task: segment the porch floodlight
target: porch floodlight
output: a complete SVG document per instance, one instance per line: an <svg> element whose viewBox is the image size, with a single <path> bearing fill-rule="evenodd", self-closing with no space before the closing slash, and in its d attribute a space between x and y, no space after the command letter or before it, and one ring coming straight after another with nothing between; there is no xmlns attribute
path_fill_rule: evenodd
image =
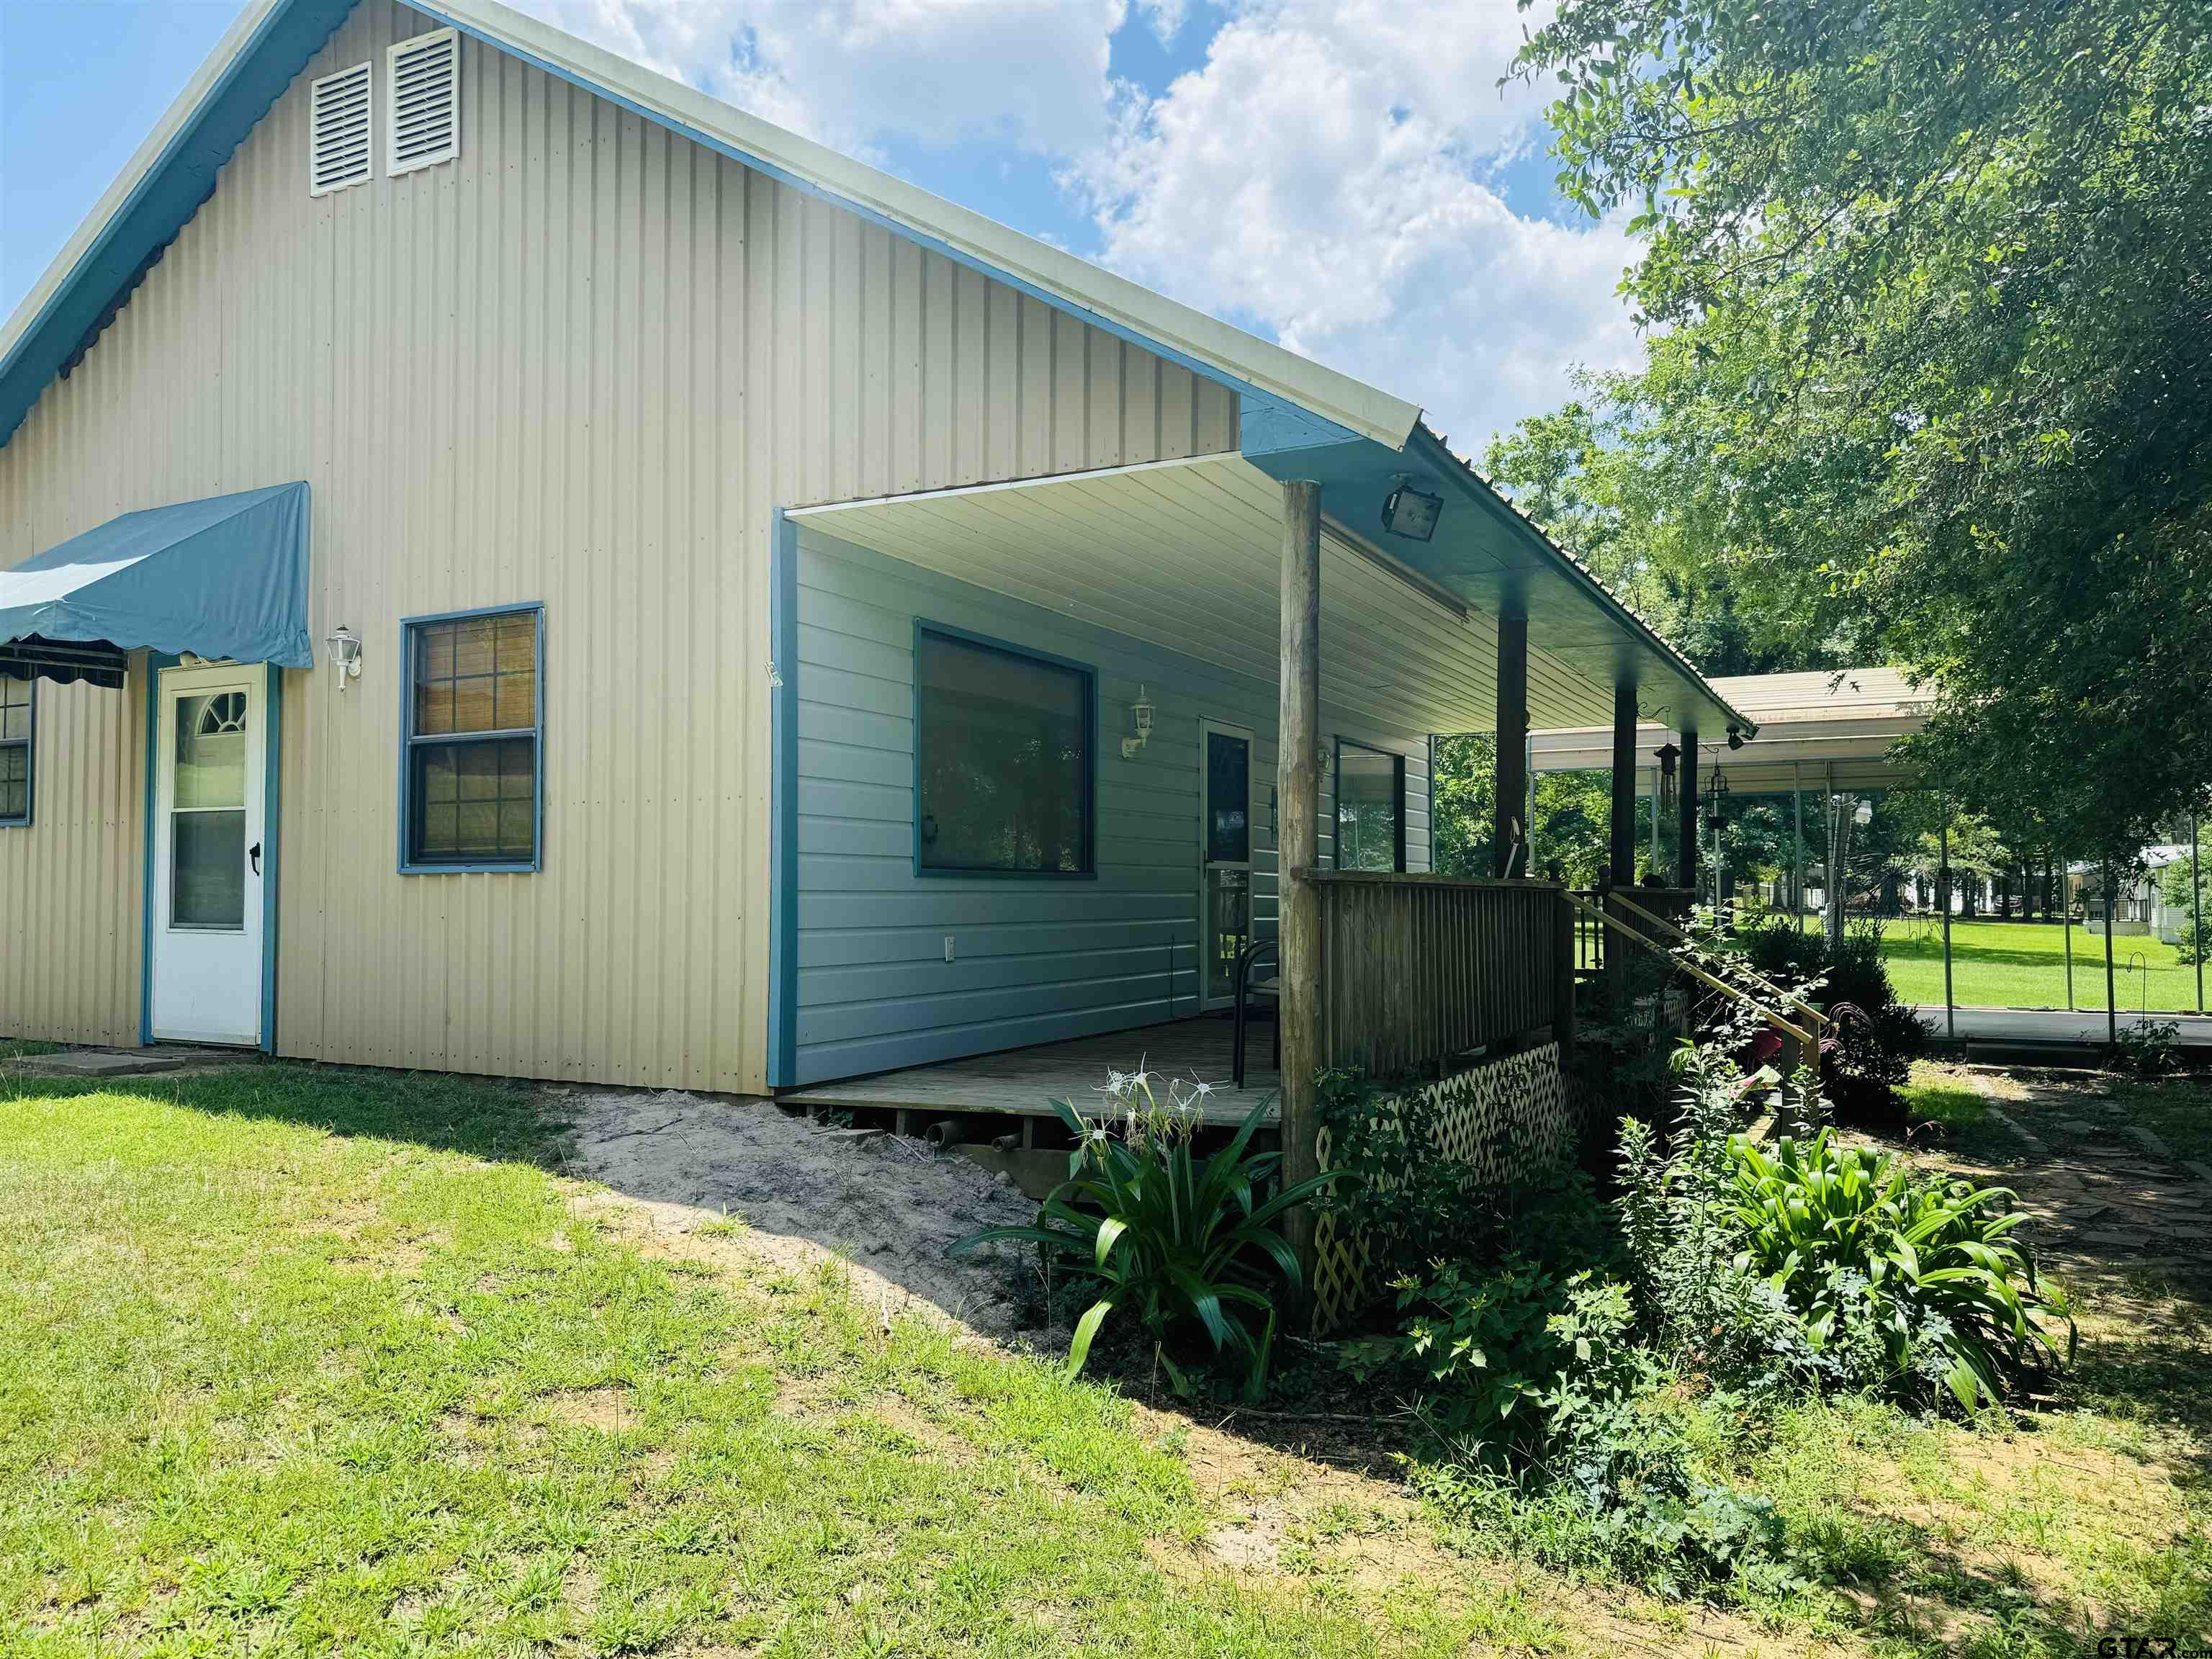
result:
<svg viewBox="0 0 2212 1659"><path fill-rule="evenodd" d="M1421 492L1402 482L1393 489L1383 504L1382 524L1393 534L1425 543L1432 539L1443 506L1441 496Z"/></svg>
<svg viewBox="0 0 2212 1659"><path fill-rule="evenodd" d="M325 641L336 676L337 690L342 695L349 678L357 678L361 672L362 640L348 627L341 623Z"/></svg>

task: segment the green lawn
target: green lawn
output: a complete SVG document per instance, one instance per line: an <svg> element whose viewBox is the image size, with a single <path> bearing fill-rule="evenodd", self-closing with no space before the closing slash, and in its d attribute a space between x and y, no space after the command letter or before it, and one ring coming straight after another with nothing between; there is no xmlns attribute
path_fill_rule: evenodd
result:
<svg viewBox="0 0 2212 1659"><path fill-rule="evenodd" d="M1459 1653L1476 1630L1534 1644L1565 1640L1559 1622L1472 1573L1358 1595L1341 1575L1237 1575L1192 1552L1209 1518L1177 1443L1113 1392L860 1306L830 1272L739 1279L642 1249L541 1164L558 1152L530 1091L491 1084L271 1066L112 1093L40 1083L0 1108L0 1654L697 1653L891 1655Z"/></svg>
<svg viewBox="0 0 2212 1659"><path fill-rule="evenodd" d="M0 1083L0 1655L479 1655L877 1656L1599 1654L1916 1654L1956 1635L1959 1651L2057 1657L2104 1627L2197 1631L2209 1577L2202 1389L2138 1387L2148 1341L2178 1379L2200 1376L2212 1339L2193 1303L2086 1327L2098 1363L2060 1405L2015 1425L1930 1421L1870 1401L1808 1402L1767 1424L1715 1414L1714 1463L1774 1499L1800 1578L1746 1592L1740 1607L1696 1607L1516 1558L1513 1534L1457 1531L1396 1485L1304 1455L1315 1425L1292 1414L1230 1430L1166 1412L859 1301L834 1263L794 1273L749 1253L739 1218L676 1241L606 1193L563 1176L556 1102L520 1085L273 1065L105 1090L89 1083Z"/></svg>
<svg viewBox="0 0 2212 1659"><path fill-rule="evenodd" d="M1960 1005L2028 1008L2067 1006L2066 931L2055 924L1981 921L1954 922L1952 927L1954 998ZM2148 935L2115 939L2114 1000L2123 1012L2146 1006L2154 1012L2193 1011L2197 1007L2196 968L2179 963L2175 947ZM1883 921L1884 957L1899 998L1908 1002L1940 1005L1944 999L1941 921L1933 917ZM2071 930L2074 1007L2101 1010L2105 1006L2104 939L2076 924Z"/></svg>

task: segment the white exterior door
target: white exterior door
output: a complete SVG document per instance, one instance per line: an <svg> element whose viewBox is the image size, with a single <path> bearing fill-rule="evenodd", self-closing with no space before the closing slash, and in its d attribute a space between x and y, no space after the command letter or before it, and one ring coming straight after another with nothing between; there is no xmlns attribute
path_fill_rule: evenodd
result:
<svg viewBox="0 0 2212 1659"><path fill-rule="evenodd" d="M1237 958L1252 935L1251 732L1247 729L1203 720L1200 757L1201 817L1201 1007L1211 1010L1232 1005L1236 993L1235 976Z"/></svg>
<svg viewBox="0 0 2212 1659"><path fill-rule="evenodd" d="M164 670L160 676L156 710L149 1026L155 1038L254 1046L262 1041L266 708L267 671L258 665Z"/></svg>

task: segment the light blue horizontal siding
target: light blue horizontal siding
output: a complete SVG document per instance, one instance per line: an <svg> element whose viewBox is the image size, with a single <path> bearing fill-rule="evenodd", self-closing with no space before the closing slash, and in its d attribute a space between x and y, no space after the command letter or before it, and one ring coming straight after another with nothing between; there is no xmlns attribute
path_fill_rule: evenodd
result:
<svg viewBox="0 0 2212 1659"><path fill-rule="evenodd" d="M801 533L798 636L798 1076L805 1083L1146 1024L1200 1012L1200 721L1207 718L1254 732L1255 921L1264 935L1276 925L1276 859L1268 826L1268 796L1275 777L1276 688L805 531ZM913 628L918 617L1091 665L1098 680L1097 877L1087 880L919 878L913 870ZM1424 736L1342 727L1343 735L1407 756L1408 866L1428 868L1429 785ZM1140 684L1156 708L1153 736L1141 754L1125 762L1119 750ZM1332 855L1332 768L1323 767L1322 860ZM943 961L945 934L954 936L956 961ZM1324 708L1322 726L1332 739L1340 727Z"/></svg>

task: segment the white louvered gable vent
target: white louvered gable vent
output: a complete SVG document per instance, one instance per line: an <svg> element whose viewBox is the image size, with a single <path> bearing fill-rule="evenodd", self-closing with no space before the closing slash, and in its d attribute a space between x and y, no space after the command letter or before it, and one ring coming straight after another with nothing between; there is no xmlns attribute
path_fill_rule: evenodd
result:
<svg viewBox="0 0 2212 1659"><path fill-rule="evenodd" d="M310 109L310 194L319 197L369 179L373 173L372 94L372 63L365 62L311 82Z"/></svg>
<svg viewBox="0 0 2212 1659"><path fill-rule="evenodd" d="M401 40L388 50L388 174L394 176L455 158L460 146L460 37L451 27Z"/></svg>

